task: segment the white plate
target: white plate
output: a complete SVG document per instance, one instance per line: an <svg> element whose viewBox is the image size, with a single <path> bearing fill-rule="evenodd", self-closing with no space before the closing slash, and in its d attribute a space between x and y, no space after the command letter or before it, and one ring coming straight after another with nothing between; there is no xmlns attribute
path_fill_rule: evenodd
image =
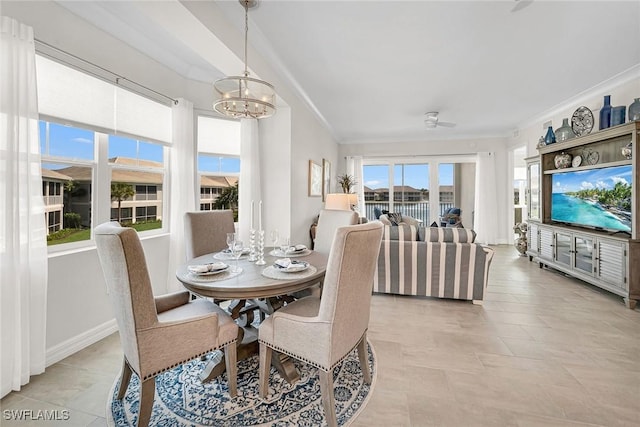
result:
<svg viewBox="0 0 640 427"><path fill-rule="evenodd" d="M287 267L286 268L282 267L277 264L274 264L274 269L281 272L288 273L298 272L303 271L309 268L309 263L305 261L296 261L298 262L294 262Z"/></svg>
<svg viewBox="0 0 640 427"><path fill-rule="evenodd" d="M580 155L576 155L573 159L572 162L572 166L574 167L578 167L580 166L582 162L582 158Z"/></svg>
<svg viewBox="0 0 640 427"><path fill-rule="evenodd" d="M196 271L188 267L189 272L194 275L199 276L208 276L218 274L225 271L229 268L229 265L225 264L223 268L218 268L214 270L202 272Z"/></svg>
<svg viewBox="0 0 640 427"><path fill-rule="evenodd" d="M251 249L247 247L242 249L242 255L249 254L251 250ZM233 256L233 255L229 249L224 249L221 253L231 256Z"/></svg>
<svg viewBox="0 0 640 427"><path fill-rule="evenodd" d="M279 249L275 249L271 251L268 253L272 256L281 257L298 257L305 256L311 253L311 250L307 249L302 250L298 251L287 252L286 254L284 253Z"/></svg>
<svg viewBox="0 0 640 427"><path fill-rule="evenodd" d="M228 265L226 268L218 270L206 272L207 273L198 273L192 272L190 273L196 276L209 276L218 274L224 272L228 270Z"/></svg>

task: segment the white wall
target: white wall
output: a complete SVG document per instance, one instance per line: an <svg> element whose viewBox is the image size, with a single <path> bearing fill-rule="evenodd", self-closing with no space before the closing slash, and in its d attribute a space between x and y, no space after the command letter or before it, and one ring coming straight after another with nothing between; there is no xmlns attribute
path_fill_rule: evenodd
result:
<svg viewBox="0 0 640 427"><path fill-rule="evenodd" d="M536 147L540 137L545 135L547 129L542 127L545 122L551 121L554 130L562 126L562 118L568 118L571 123L571 117L576 109L581 106L586 106L591 110L594 116L595 122L592 132L597 132L599 128L599 113L603 103L604 95L611 95L611 106L623 105L628 107L636 97L640 97L640 64L626 72L605 81L598 85L583 92L555 107L532 118L520 126L508 143L510 148L527 145L527 157L538 154Z"/></svg>

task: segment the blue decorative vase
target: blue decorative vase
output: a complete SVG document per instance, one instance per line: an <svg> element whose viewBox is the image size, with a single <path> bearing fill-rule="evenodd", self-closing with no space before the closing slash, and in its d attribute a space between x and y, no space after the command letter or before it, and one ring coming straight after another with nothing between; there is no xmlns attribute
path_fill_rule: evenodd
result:
<svg viewBox="0 0 640 427"><path fill-rule="evenodd" d="M617 106L612 108L611 113L611 126L616 126L625 123L625 116L626 110L625 106Z"/></svg>
<svg viewBox="0 0 640 427"><path fill-rule="evenodd" d="M629 121L633 121L640 120L640 98L635 98L633 103L629 105L628 112L628 117Z"/></svg>
<svg viewBox="0 0 640 427"><path fill-rule="evenodd" d="M556 142L556 138L552 127L550 125L545 136L545 144L548 145Z"/></svg>
<svg viewBox="0 0 640 427"><path fill-rule="evenodd" d="M611 126L611 116L612 108L610 104L610 95L606 95L604 98L604 104L600 111L600 115L599 128L600 130L608 128Z"/></svg>

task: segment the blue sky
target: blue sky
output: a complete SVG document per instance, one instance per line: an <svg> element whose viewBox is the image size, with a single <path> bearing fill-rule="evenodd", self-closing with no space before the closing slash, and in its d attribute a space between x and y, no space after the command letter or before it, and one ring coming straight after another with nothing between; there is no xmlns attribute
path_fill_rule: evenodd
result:
<svg viewBox="0 0 640 427"><path fill-rule="evenodd" d="M554 173L552 179L553 193L558 193L573 192L585 189L602 188L604 189L613 188L616 182L623 182L629 184L632 182L632 169L630 165L627 166L621 166L579 171L560 173Z"/></svg>
<svg viewBox="0 0 640 427"><path fill-rule="evenodd" d="M92 131L70 126L66 126L55 123L49 123L49 149L46 148L46 122L40 120L40 138L41 152L52 156L78 160L94 160L94 132ZM109 158L117 156L162 162L163 156L163 147L159 144L155 144L115 135L109 135ZM239 172L240 159L205 155L198 155L198 170L202 172L216 172L235 173ZM65 164L54 164L48 163L44 166L50 169L59 169L69 166Z"/></svg>
<svg viewBox="0 0 640 427"><path fill-rule="evenodd" d="M408 164L404 165L395 165L394 170L394 185L398 186L403 184L418 189L429 188L429 165L425 164ZM389 166L385 165L366 165L364 168L364 185L372 189L385 188L389 188ZM439 169L440 185L453 185L453 164L440 164Z"/></svg>

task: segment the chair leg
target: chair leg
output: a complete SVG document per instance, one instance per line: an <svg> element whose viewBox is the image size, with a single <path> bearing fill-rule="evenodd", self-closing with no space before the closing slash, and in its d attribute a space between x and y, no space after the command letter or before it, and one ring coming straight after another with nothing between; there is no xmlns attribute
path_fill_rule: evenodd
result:
<svg viewBox="0 0 640 427"><path fill-rule="evenodd" d="M140 407L138 417L137 427L145 427L149 425L150 420L152 412L153 405L155 392L155 377L146 380L142 382L140 393Z"/></svg>
<svg viewBox="0 0 640 427"><path fill-rule="evenodd" d="M127 358L123 358L123 364L121 373L120 384L117 396L117 400L121 400L124 396L131 378L132 371L126 359Z"/></svg>
<svg viewBox="0 0 640 427"><path fill-rule="evenodd" d="M357 346L357 350L360 364L363 374L364 378L364 382L367 384L371 384L371 376L369 368L367 351L366 332L361 339Z"/></svg>
<svg viewBox="0 0 640 427"><path fill-rule="evenodd" d="M319 370L320 384L323 406L328 427L337 427L337 419L335 409L333 389L333 377L332 370L326 372L322 370Z"/></svg>
<svg viewBox="0 0 640 427"><path fill-rule="evenodd" d="M227 345L224 350L225 356L225 361L228 380L229 392L231 397L236 397L237 393L237 344L234 342Z"/></svg>
<svg viewBox="0 0 640 427"><path fill-rule="evenodd" d="M268 393L268 388L270 369L271 367L272 349L266 345L260 342L259 357L260 358L259 365L259 394L261 398L265 398Z"/></svg>

